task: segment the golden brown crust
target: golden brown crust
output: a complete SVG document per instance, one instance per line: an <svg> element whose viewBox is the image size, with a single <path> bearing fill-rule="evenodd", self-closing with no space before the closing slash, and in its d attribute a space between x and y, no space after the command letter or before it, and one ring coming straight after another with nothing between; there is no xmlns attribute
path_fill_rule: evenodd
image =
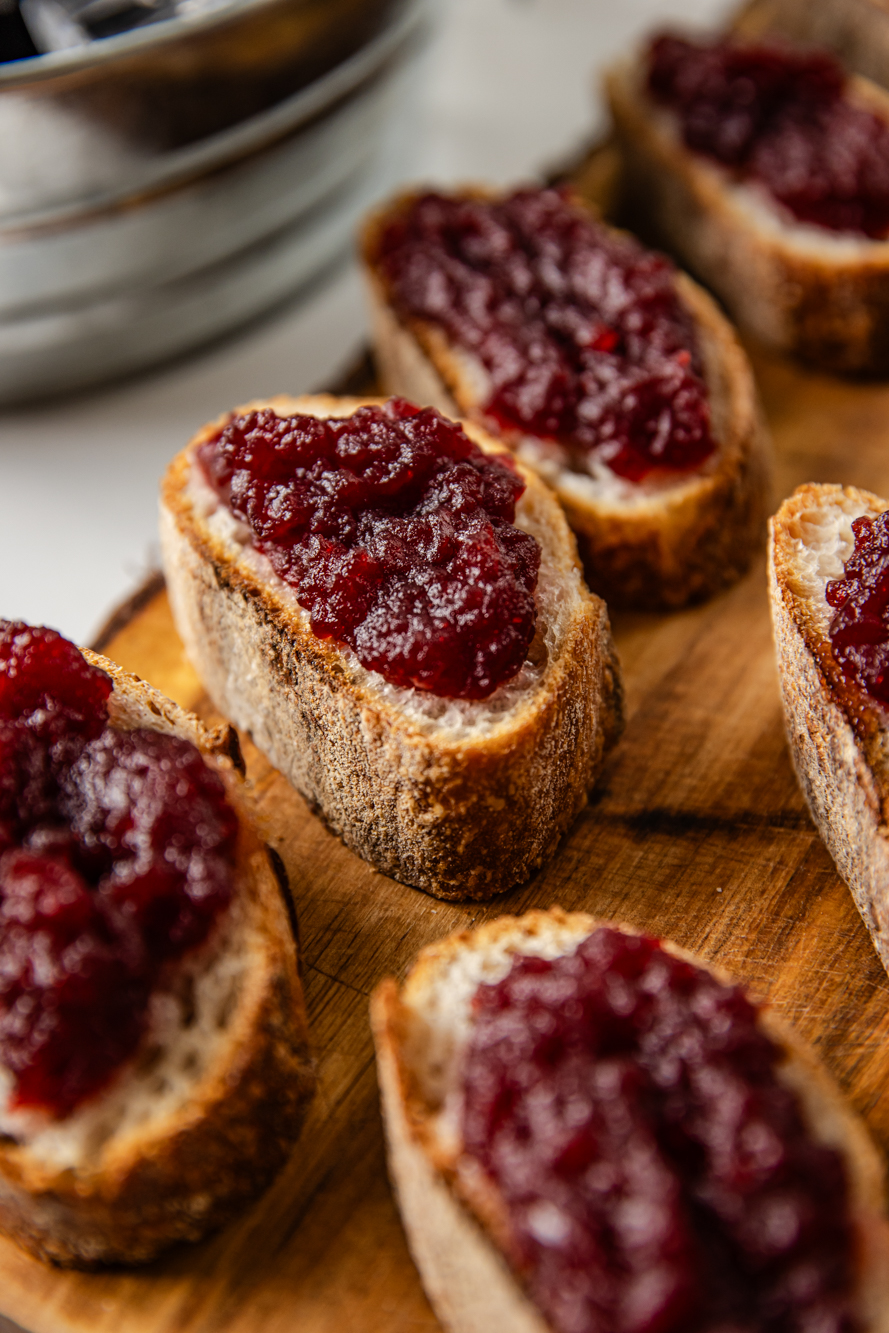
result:
<svg viewBox="0 0 889 1333"><path fill-rule="evenodd" d="M889 971L889 775L886 714L867 694L846 679L834 656L831 645L814 615L811 600L795 592L800 564L801 519L845 501L874 516L887 510L889 503L872 494L853 487L811 484L800 487L782 506L770 524L769 578L771 607L787 737L796 772L817 828L850 890L884 964Z"/></svg>
<svg viewBox="0 0 889 1333"><path fill-rule="evenodd" d="M451 1333L547 1333L549 1325L523 1292L497 1241L497 1204L490 1184L477 1182L462 1166L459 1151L441 1145L433 1118L438 1107L430 1106L411 1063L411 1011L438 974L469 949L483 951L504 944L519 949L523 938L569 931L577 942L603 923L584 913L567 913L555 908L491 920L475 931L461 931L422 951L401 989L392 977L384 980L372 995L371 1012L391 1173L412 1253L435 1311ZM857 1241L860 1316L863 1333L885 1333L889 1325L889 1224L886 1219L883 1164L862 1121L853 1112L813 1051L765 1006L760 1008L761 1026L786 1055L780 1074L797 1092L810 1133L842 1153L850 1184L850 1205ZM729 981L723 973L669 942L662 943L669 951Z"/></svg>
<svg viewBox="0 0 889 1333"><path fill-rule="evenodd" d="M558 653L547 660L541 684L484 734L449 735L422 726L350 663L333 643L316 638L299 608L214 538L189 499L188 482L194 449L219 426L208 426L170 466L162 490L162 542L168 585L180 635L211 696L224 714L251 732L258 746L318 810L344 842L385 873L447 899L488 898L529 876L548 856L583 804L622 721L619 673L605 608L579 581L574 543L556 504L536 477L526 473L526 499L546 527L554 566L563 569L574 607ZM279 411L353 412L362 400L315 398L270 400ZM493 446L470 426L473 438L489 449Z"/></svg>
<svg viewBox="0 0 889 1333"><path fill-rule="evenodd" d="M546 478L554 487L574 531L590 586L614 606L654 609L674 608L708 597L743 575L764 534L769 469L767 440L750 365L730 326L707 294L682 273L676 278L680 297L691 313L700 339L718 449L714 462L677 484L635 495L631 500L603 495L595 500L579 491L567 469ZM386 390L477 420L513 450L521 447L521 435L500 430L484 414L478 388L464 361L437 327L396 314L377 260L382 230L392 219L409 208L417 196L414 191L398 197L366 222L361 241L372 307L376 359ZM462 191L465 196L482 197L482 191Z"/></svg>
<svg viewBox="0 0 889 1333"><path fill-rule="evenodd" d="M826 369L840 373L883 374L889 367L889 242L840 237L816 229L787 226L766 201L756 212L731 189L725 171L687 150L670 127L670 116L653 104L644 91L640 61L611 69L605 83L623 163L624 211L717 294L740 327L771 346L797 354ZM853 80L854 95L889 120L889 96L867 80Z"/></svg>
<svg viewBox="0 0 889 1333"><path fill-rule="evenodd" d="M289 1156L314 1087L305 1008L287 912L265 848L255 833L252 803L230 758L229 728L208 729L142 681L86 649L85 656L113 676L112 711L124 699L124 725L147 725L152 716L159 728L192 740L220 775L239 818L235 877L239 940L250 934L253 953L223 1038L184 1106L107 1144L85 1162L62 1169L37 1158L27 1145L0 1139L0 1228L37 1256L68 1267L144 1263L177 1241L196 1240L223 1223L265 1188ZM151 1057L143 1050L135 1061Z"/></svg>

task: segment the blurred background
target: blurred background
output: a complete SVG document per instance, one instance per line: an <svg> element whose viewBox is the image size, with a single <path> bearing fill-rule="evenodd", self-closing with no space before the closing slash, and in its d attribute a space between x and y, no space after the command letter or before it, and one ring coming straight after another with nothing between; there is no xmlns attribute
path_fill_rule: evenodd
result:
<svg viewBox="0 0 889 1333"><path fill-rule="evenodd" d="M0 615L53 625L77 641L88 643L110 610L156 566L156 495L164 466L203 422L250 398L320 389L334 383L360 355L366 336L361 287L351 250L356 217L375 200L405 181L511 183L538 176L570 160L604 128L596 72L645 30L660 23L712 24L731 7L722 0L355 0L24 0L0 0L0 51L19 56L0 68Z"/></svg>

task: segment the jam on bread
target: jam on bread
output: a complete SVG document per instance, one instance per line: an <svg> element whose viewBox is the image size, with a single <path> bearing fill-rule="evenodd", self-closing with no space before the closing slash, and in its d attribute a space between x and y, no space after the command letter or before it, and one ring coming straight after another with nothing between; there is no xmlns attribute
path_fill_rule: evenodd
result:
<svg viewBox="0 0 889 1333"><path fill-rule="evenodd" d="M514 1329L572 1333L875 1333L889 1304L889 1242L881 1154L818 1060L767 1006L754 1003L742 988L670 944L555 907L497 918L439 940L422 951L402 982L386 977L372 995L371 1014L392 1178L412 1253L435 1311L453 1333L512 1333Z"/></svg>
<svg viewBox="0 0 889 1333"><path fill-rule="evenodd" d="M889 513L888 500L858 487L809 482L784 501L770 525L769 580L771 610L785 727L793 765L815 825L851 894L885 968L889 969L889 845L886 834L889 788Z"/></svg>
<svg viewBox="0 0 889 1333"><path fill-rule="evenodd" d="M12 1108L37 1108L61 1118L103 1088L134 1051L147 1028L149 999L164 967L204 942L231 898L237 821L220 779L190 741L150 729L119 730L108 723L111 679L54 630L0 620L0 1063L13 1077Z"/></svg>
<svg viewBox="0 0 889 1333"><path fill-rule="evenodd" d="M574 540L555 494L475 423L460 424L406 402L317 395L281 396L240 407L203 427L172 462L162 484L160 533L166 579L177 630L217 710L244 732L348 845L382 872L447 899L486 898L526 878L541 864L581 806L622 723L620 678L605 607L584 585Z"/></svg>
<svg viewBox="0 0 889 1333"><path fill-rule="evenodd" d="M514 526L516 503L526 487L508 456L487 456L458 426L431 409L421 410L398 398L381 405L364 405L348 417L283 416L268 408L235 414L197 455L208 481L231 511L250 527L253 543L310 614L313 633L351 648L362 665L396 686L415 687L443 697L482 700L516 675L526 658L536 627L535 591L541 551L535 538Z"/></svg>
<svg viewBox="0 0 889 1333"><path fill-rule="evenodd" d="M882 706L889 706L889 513L876 516L863 516L853 521L854 548L845 562L843 576L827 583L824 595L833 612L829 628L829 638L834 655L847 679L862 689Z"/></svg>
<svg viewBox="0 0 889 1333"><path fill-rule="evenodd" d="M554 1333L714 1333L718 1329L781 1333L805 1329L850 1333L856 1328L856 1256L846 1169L839 1152L815 1140L805 1123L797 1096L779 1076L785 1055L760 1026L757 1009L742 990L661 948L657 941L602 926L571 952L552 958L516 954L505 977L479 987L472 1002L470 1035L462 1064L462 1151L480 1167L506 1208L509 1260Z"/></svg>
<svg viewBox="0 0 889 1333"><path fill-rule="evenodd" d="M648 53L647 88L653 99L676 116L685 147L729 169L741 181L757 183L796 220L835 232L849 233L884 240L889 232L889 122L848 96L848 80L836 57L824 51L798 51L780 44L744 45L724 39L705 43L663 34L653 41Z"/></svg>
<svg viewBox="0 0 889 1333"><path fill-rule="evenodd" d="M417 320L440 329L452 346L482 365L487 379L486 397L479 405L485 417L501 431L555 442L564 452L569 466L582 473L605 469L628 483L680 477L700 469L715 451L707 390L693 318L677 294L671 262L601 224L565 193L551 189L522 189L501 198L426 193L414 197L386 219L374 244L373 262L401 321Z"/></svg>
<svg viewBox="0 0 889 1333"><path fill-rule="evenodd" d="M500 195L469 188L446 195L427 191L401 193L365 220L361 241L377 364L384 389L476 422L553 487L574 533L589 585L612 606L654 609L678 608L729 585L746 569L762 535L769 457L751 368L732 328L707 293L660 255L602 221L575 195L563 190L526 188Z"/></svg>

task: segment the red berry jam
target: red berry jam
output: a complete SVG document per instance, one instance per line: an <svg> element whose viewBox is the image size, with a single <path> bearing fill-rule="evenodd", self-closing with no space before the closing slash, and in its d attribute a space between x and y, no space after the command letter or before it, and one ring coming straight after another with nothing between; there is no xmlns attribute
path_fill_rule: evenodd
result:
<svg viewBox="0 0 889 1333"><path fill-rule="evenodd" d="M496 202L425 194L385 227L376 258L397 311L403 316L433 323L484 365L490 378L490 394L483 410L502 427L560 443L576 470L588 471L593 459L629 482L641 482L653 473L682 473L699 468L714 451L708 399L692 320L677 296L672 265L664 258L602 227L558 191L526 189Z"/></svg>
<svg viewBox="0 0 889 1333"><path fill-rule="evenodd" d="M540 549L535 539L513 526L516 503L525 487L508 457L487 457L458 426L436 413L393 398L385 406L364 406L348 418L282 417L267 409L232 418L216 439L201 448L201 461L208 478L235 515L250 526L255 543L310 614L313 633L351 646L361 663L395 685L417 687L445 697L482 699L515 675L524 662L534 633Z"/></svg>
<svg viewBox="0 0 889 1333"><path fill-rule="evenodd" d="M491 1177L508 1210L514 1261L533 1300L557 1333L850 1333L857 1325L853 1315L854 1255L844 1166L837 1153L812 1141L795 1097L775 1076L781 1053L757 1025L757 1011L741 991L664 952L655 941L600 927L572 954L552 961L518 956L503 981L479 987L465 1066L464 1149Z"/></svg>
<svg viewBox="0 0 889 1333"><path fill-rule="evenodd" d="M846 98L846 75L834 57L826 53L804 53L773 46L739 46L725 42L699 44L665 34L652 42L647 85L655 98L678 115L685 145L735 171L741 179L755 179L798 220L834 230L883 239L889 231L889 123Z"/></svg>
<svg viewBox="0 0 889 1333"><path fill-rule="evenodd" d="M861 688L881 704L889 706L889 512L874 519L862 517L852 523L855 540L854 550L845 564L843 577L826 584L826 600L835 611L828 631L834 655L847 679Z"/></svg>
<svg viewBox="0 0 889 1333"><path fill-rule="evenodd" d="M230 898L237 821L219 779L190 742L148 730L118 731L107 724L111 680L54 631L0 620L0 1064L14 1075L14 1107L40 1107L62 1117L105 1084L134 1051L145 1029L149 997L164 963L202 942Z"/></svg>

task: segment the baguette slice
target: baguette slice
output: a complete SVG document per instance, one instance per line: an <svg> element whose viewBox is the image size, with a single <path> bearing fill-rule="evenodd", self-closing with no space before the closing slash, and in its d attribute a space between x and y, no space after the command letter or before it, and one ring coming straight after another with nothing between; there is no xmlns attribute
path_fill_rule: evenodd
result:
<svg viewBox="0 0 889 1333"><path fill-rule="evenodd" d="M138 1050L107 1087L60 1120L9 1108L10 1077L0 1068L0 1229L39 1257L72 1267L144 1263L178 1240L196 1240L234 1215L265 1188L290 1154L314 1086L305 1010L289 916L282 894L286 891L253 827L254 813L239 770L243 768L235 733L228 726L210 730L144 682L99 655L83 650L87 660L110 674L114 688L108 702L110 724L122 730L147 728L192 741L221 777L239 820L233 900L206 943L169 966L151 997L148 1030Z"/></svg>
<svg viewBox="0 0 889 1333"><path fill-rule="evenodd" d="M675 608L711 595L743 575L763 536L768 470L766 439L750 365L730 326L707 294L683 274L675 276L679 296L691 313L700 339L717 450L699 471L670 483L630 484L604 467L597 477L566 467L550 443L517 431L508 432L486 417L487 372L467 351L449 343L443 331L426 321L401 317L396 311L378 263L380 237L387 224L411 206L417 194L403 195L366 221L361 244L370 301L375 357L385 391L435 406L445 414L467 416L491 431L555 489L576 537L590 586L612 606L654 609ZM482 192L466 190L463 195L479 197Z"/></svg>
<svg viewBox="0 0 889 1333"><path fill-rule="evenodd" d="M469 1037L471 999L480 983L498 981L509 969L516 953L552 958L571 952L601 923L583 913L567 914L555 908L491 921L475 930L456 933L423 951L400 989L393 978L386 979L372 995L371 1010L391 1174L411 1251L434 1309L449 1333L551 1333L550 1325L527 1297L496 1239L502 1207L493 1187L462 1156L454 1093L458 1090L461 1054ZM847 1104L815 1055L767 1007L760 1010L761 1026L786 1054L780 1077L797 1093L808 1129L817 1140L840 1151L850 1180L851 1210L859 1251L859 1294L862 1333L884 1333L889 1326L889 1230L884 1213L883 1166L864 1126ZM700 966L705 964L666 942L667 950Z"/></svg>
<svg viewBox="0 0 889 1333"><path fill-rule="evenodd" d="M794 353L832 372L881 374L889 371L889 243L798 223L757 186L735 182L723 167L686 149L674 116L651 99L645 87L644 55L612 69L606 77L606 88L624 166L624 209L629 220L638 219L648 235L669 250L718 296L741 329L769 346ZM850 80L849 96L889 121L889 94L865 79Z"/></svg>
<svg viewBox="0 0 889 1333"><path fill-rule="evenodd" d="M620 675L604 604L588 592L581 575L574 541L553 495L534 475L521 468L527 487L517 506L516 523L538 538L543 552L537 592L538 630L530 662L486 700L444 700L421 690L397 688L363 667L349 650L315 636L294 594L249 543L249 533L216 498L193 461L195 452L228 418L207 425L171 464L162 487L161 542L168 588L179 634L209 693L225 716L251 733L256 744L318 811L345 843L379 870L445 899L488 898L527 878L550 853L581 807L622 724ZM368 400L316 396L273 399L238 411L270 406L281 415L348 416ZM466 432L487 452L499 452L494 442L470 425Z"/></svg>
<svg viewBox="0 0 889 1333"><path fill-rule="evenodd" d="M885 967L889 969L889 728L884 710L862 690L847 680L834 656L828 635L832 611L825 598L826 582L843 575L843 565L855 546L851 523L861 516L875 517L889 508L889 503L868 492L849 487L810 484L800 487L782 506L771 522L769 573L771 607L787 735L794 766L815 823L841 875L849 887Z"/></svg>

